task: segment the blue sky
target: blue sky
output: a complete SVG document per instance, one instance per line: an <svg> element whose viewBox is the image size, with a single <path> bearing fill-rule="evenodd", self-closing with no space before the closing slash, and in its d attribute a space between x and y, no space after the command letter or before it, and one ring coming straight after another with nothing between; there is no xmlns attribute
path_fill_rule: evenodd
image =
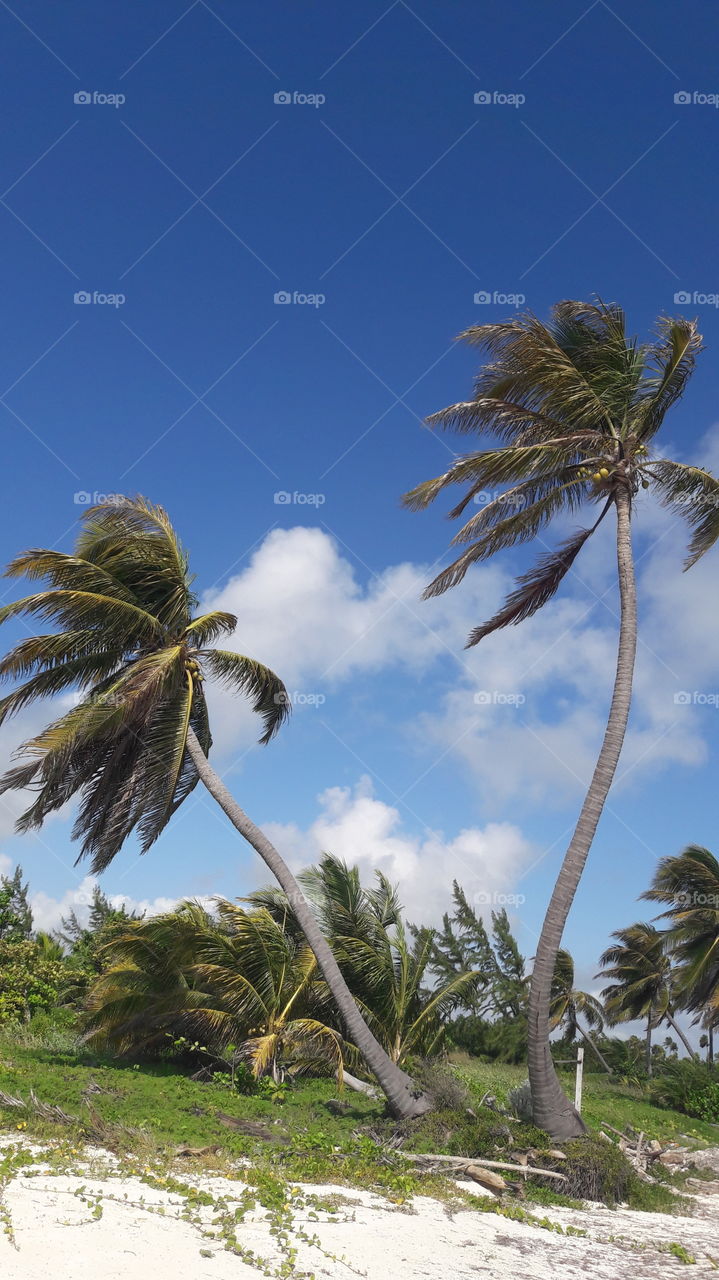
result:
<svg viewBox="0 0 719 1280"><path fill-rule="evenodd" d="M466 325L512 313L512 294L543 316L555 299L596 295L622 302L642 336L661 312L698 314L707 345L689 392L666 426L665 447L678 456L716 460L716 205L716 71L704 6L641 2L626 8L568 3L493 6L367 3L355 6L137 0L121 5L0 3L5 72L2 82L2 313L0 422L5 460L0 521L4 561L30 544L69 548L85 494L139 491L166 505L191 553L199 590L239 613L236 646L274 664L298 698L292 723L269 749L251 748L254 727L241 707L216 698L217 762L246 806L300 866L322 845L397 876L413 917L438 918L455 875L484 903L508 901L529 956L596 748L609 695L616 630L611 537L588 550L560 598L543 616L465 656L461 646L469 628L490 614L526 555L506 556L436 603L418 600L430 566L445 556L451 530L441 508L413 516L398 505L405 488L444 469L456 443L421 430L424 415L469 393L476 357L452 339ZM656 859L693 841L713 846L718 667L713 631L715 556L682 579L683 529L647 504L635 518L642 632L633 727L620 775L568 927L567 940L587 981L611 930L633 921ZM243 893L264 876L209 803L196 796L147 858L129 846L103 880L107 891L152 904L186 894ZM87 890L63 819L33 837L13 838L11 810L2 810L2 859L24 863L43 923ZM32 716L1 732L3 757L36 722Z"/></svg>

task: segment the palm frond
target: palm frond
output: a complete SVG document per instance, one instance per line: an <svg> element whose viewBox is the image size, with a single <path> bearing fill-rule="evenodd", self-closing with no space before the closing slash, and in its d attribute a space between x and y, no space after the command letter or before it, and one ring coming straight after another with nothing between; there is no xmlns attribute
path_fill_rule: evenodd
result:
<svg viewBox="0 0 719 1280"><path fill-rule="evenodd" d="M714 545L719 537L719 481L702 469L666 459L652 462L647 469L659 490L662 503L683 516L694 531L689 546L685 568L689 568Z"/></svg>
<svg viewBox="0 0 719 1280"><path fill-rule="evenodd" d="M246 656L224 650L213 649L200 651L201 660L211 676L226 686L251 697L253 710L261 716L266 729L259 741L263 744L269 742L289 716L291 709L290 699L283 682L272 670L261 663Z"/></svg>
<svg viewBox="0 0 719 1280"><path fill-rule="evenodd" d="M509 625L516 625L533 615L554 597L561 583L594 530L594 526L580 531L565 541L556 551L543 554L536 565L517 580L519 584L509 596L504 606L487 622L473 629L467 641L467 647L472 647L492 633Z"/></svg>

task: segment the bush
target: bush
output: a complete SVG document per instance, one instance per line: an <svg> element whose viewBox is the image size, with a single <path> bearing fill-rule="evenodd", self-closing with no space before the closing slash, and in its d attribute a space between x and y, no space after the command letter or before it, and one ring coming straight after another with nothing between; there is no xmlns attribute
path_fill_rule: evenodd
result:
<svg viewBox="0 0 719 1280"><path fill-rule="evenodd" d="M556 1170L567 1176L567 1183L562 1186L562 1192L572 1198L600 1201L611 1206L628 1199L633 1192L637 1180L635 1172L622 1151L611 1142L592 1137L580 1137L561 1144L567 1158L555 1164Z"/></svg>
<svg viewBox="0 0 719 1280"><path fill-rule="evenodd" d="M689 1116L712 1122L719 1122L719 1072L714 1065L690 1059L683 1059L665 1064L662 1075L653 1082L650 1088L650 1098L656 1105L680 1111Z"/></svg>
<svg viewBox="0 0 719 1280"><path fill-rule="evenodd" d="M407 1122L405 1146L407 1150L429 1153L441 1153L459 1156L493 1158L512 1149L525 1150L532 1148L545 1149L552 1145L548 1135L530 1124L506 1124L500 1115L487 1108L480 1108L475 1114L465 1110L437 1110L429 1113L418 1121Z"/></svg>
<svg viewBox="0 0 719 1280"><path fill-rule="evenodd" d="M60 961L46 959L37 943L30 941L20 941L10 942L0 941L0 1024L27 1023L33 1014L53 1009L57 1005L60 990L66 973L64 964Z"/></svg>
<svg viewBox="0 0 719 1280"><path fill-rule="evenodd" d="M533 1113L531 1087L528 1078L518 1086L511 1089L507 1096L507 1105L510 1111L521 1120L528 1123L532 1123Z"/></svg>
<svg viewBox="0 0 719 1280"><path fill-rule="evenodd" d="M420 1087L433 1098L436 1110L458 1112L466 1109L469 1104L469 1092L466 1086L456 1073L441 1063L426 1061L413 1063L410 1069L414 1079Z"/></svg>

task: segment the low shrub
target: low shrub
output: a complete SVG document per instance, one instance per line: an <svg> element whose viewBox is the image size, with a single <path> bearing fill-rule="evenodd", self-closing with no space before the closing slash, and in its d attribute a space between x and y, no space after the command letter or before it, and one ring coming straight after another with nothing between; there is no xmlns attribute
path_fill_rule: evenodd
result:
<svg viewBox="0 0 719 1280"><path fill-rule="evenodd" d="M563 1142L561 1148L567 1158L553 1166L567 1177L567 1182L562 1185L562 1192L571 1198L600 1201L611 1206L628 1199L633 1191L637 1180L635 1172L623 1152L611 1142L590 1136L586 1136Z"/></svg>
<svg viewBox="0 0 719 1280"><path fill-rule="evenodd" d="M469 1090L454 1070L441 1063L423 1060L412 1064L411 1073L418 1085L431 1096L437 1110L460 1111L466 1109L469 1104Z"/></svg>
<svg viewBox="0 0 719 1280"><path fill-rule="evenodd" d="M552 1145L547 1134L530 1124L505 1123L500 1115L486 1107L473 1112L462 1110L436 1110L407 1125L405 1147L408 1151L427 1153L441 1153L459 1156L497 1158L513 1150L546 1149Z"/></svg>
<svg viewBox="0 0 719 1280"><path fill-rule="evenodd" d="M650 1090L650 1098L656 1105L677 1110L689 1116L711 1122L719 1122L719 1071L715 1065L691 1059L682 1059L666 1065L660 1077L653 1081Z"/></svg>

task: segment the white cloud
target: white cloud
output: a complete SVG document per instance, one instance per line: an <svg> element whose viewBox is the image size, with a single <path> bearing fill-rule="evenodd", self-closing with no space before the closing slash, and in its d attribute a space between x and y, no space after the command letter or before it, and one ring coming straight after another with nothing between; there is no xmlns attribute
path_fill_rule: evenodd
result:
<svg viewBox="0 0 719 1280"><path fill-rule="evenodd" d="M59 929L62 917L68 917L73 910L81 924L86 924L94 890L98 882L93 876L88 875L78 884L70 888L59 898L55 898L42 891L29 894L35 929L50 932ZM172 910L183 898L160 896L153 899L135 899L127 895L107 893L107 897L114 908L118 909L124 906L127 911L151 916ZM212 899L201 897L196 899L209 907Z"/></svg>
<svg viewBox="0 0 719 1280"><path fill-rule="evenodd" d="M293 824L266 823L264 829L296 872L314 862L326 851L359 868L363 882L369 883L378 870L400 886L400 895L410 921L438 923L443 911L449 909L452 879L457 879L481 912L502 904L533 857L532 847L515 825L505 822L488 823L484 828L468 827L449 839L442 832L426 830L422 837L403 833L399 810L375 798L371 782L365 776L354 789L333 786L317 797L321 812L306 831Z"/></svg>
<svg viewBox="0 0 719 1280"><path fill-rule="evenodd" d="M204 601L205 606L228 609L240 618L236 636L227 643L274 666L292 691L340 697L340 687L367 675L396 670L418 677L418 694L413 710L422 740L459 759L494 807L514 797L564 804L587 785L603 732L614 674L618 626L612 527L608 521L577 562L556 599L531 620L486 639L477 649L463 650L470 627L493 613L511 587L512 578L495 564L473 569L459 588L427 603L419 598L432 570L408 563L389 567L364 586L336 542L323 530L304 527L271 532L245 569ZM710 723L707 708L676 708L675 691L719 682L709 559L684 576L680 568L686 542L684 525L646 500L638 513L637 553L640 584L640 636L632 717L619 773L630 779L669 763L697 765L705 759L704 732ZM258 727L244 700L210 688L218 753L252 743ZM432 705L419 681L430 671L455 683ZM473 696L481 689L495 695L521 694L520 706L500 702L478 707Z"/></svg>

